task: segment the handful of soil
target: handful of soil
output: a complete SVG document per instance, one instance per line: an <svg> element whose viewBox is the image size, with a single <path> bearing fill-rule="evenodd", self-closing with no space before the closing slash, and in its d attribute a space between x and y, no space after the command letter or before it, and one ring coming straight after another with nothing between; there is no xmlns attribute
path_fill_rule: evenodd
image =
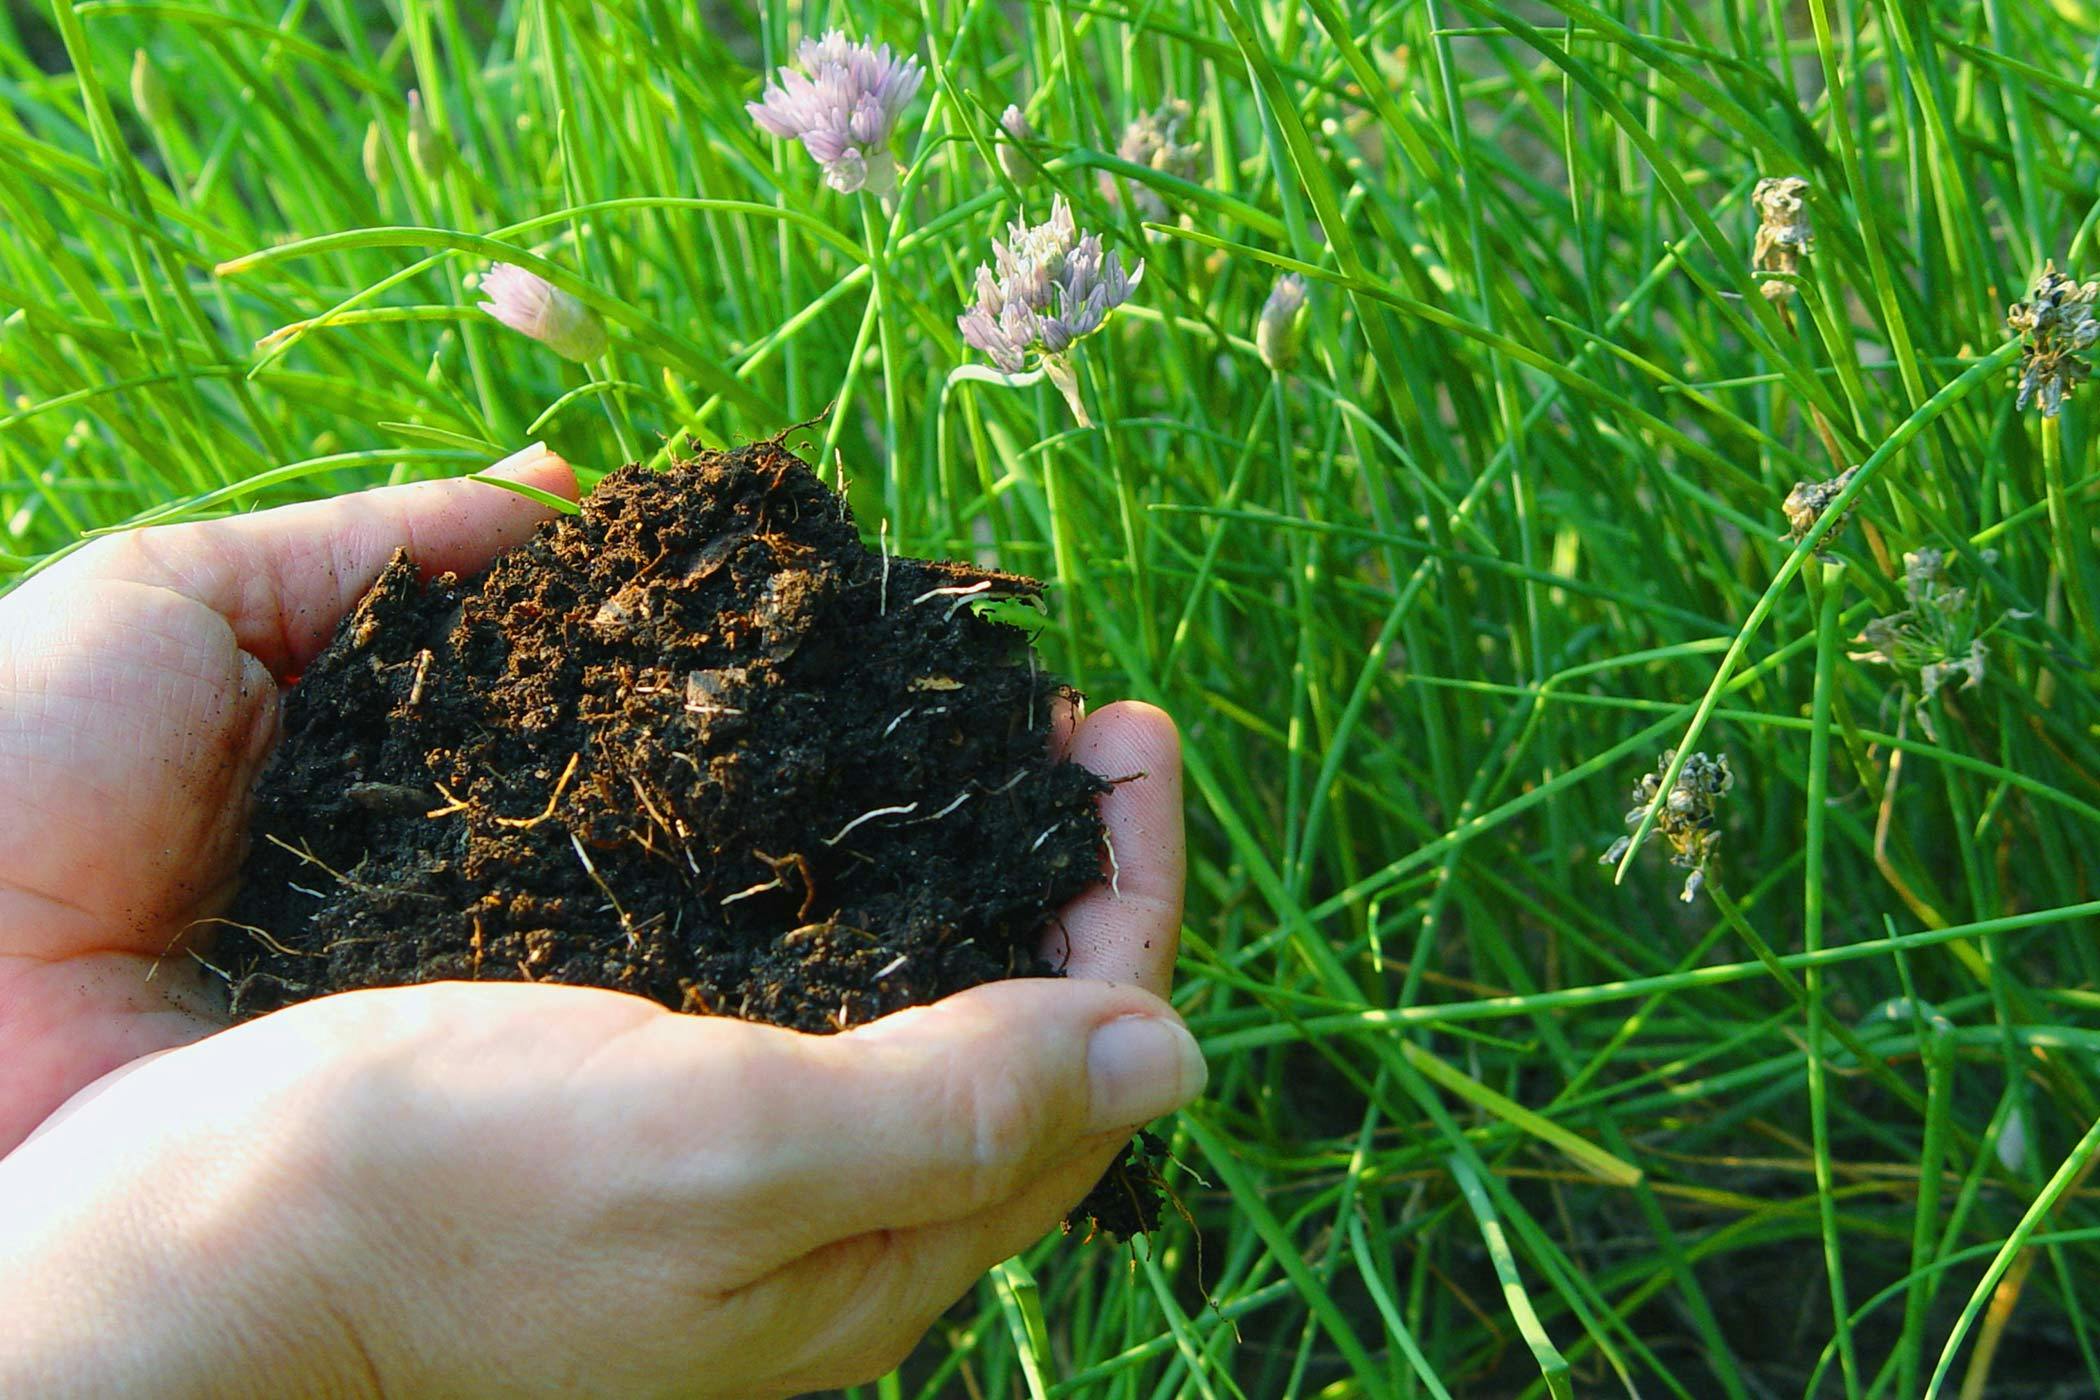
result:
<svg viewBox="0 0 2100 1400"><path fill-rule="evenodd" d="M1023 630L979 615L974 602L1041 593L1033 579L869 552L842 499L775 442L683 462L664 474L629 466L607 476L582 504L472 580L445 574L423 585L408 557L398 554L288 697L284 741L257 790L251 857L219 951L237 1020L333 991L447 979L558 981L627 991L678 1009L829 1033L993 979L1056 973L1037 950L1054 910L1101 878L1105 834L1094 802L1105 781L1048 755L1053 703L1065 687L1037 667ZM1118 1170L1105 1185L1099 1224L1119 1236L1154 1223Z"/></svg>

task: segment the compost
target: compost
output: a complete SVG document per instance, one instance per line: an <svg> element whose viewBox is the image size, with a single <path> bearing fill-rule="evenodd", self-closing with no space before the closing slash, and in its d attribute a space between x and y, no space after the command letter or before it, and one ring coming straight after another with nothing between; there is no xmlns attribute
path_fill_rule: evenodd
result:
<svg viewBox="0 0 2100 1400"><path fill-rule="evenodd" d="M727 1015L825 1034L995 979L1058 973L1056 908L1102 878L1105 836L1095 801L1108 782L1049 753L1055 707L1069 690L1038 666L1024 629L986 615L987 601L1038 598L1041 584L1014 575L868 550L842 498L776 441L684 459L663 473L629 465L478 577L420 580L413 559L398 554L287 697L283 742L259 784L243 886L213 953L239 1019L335 991L449 979L546 981L619 989L686 1013ZM1118 1166L1076 1218L1121 1237L1157 1222L1143 1153Z"/></svg>

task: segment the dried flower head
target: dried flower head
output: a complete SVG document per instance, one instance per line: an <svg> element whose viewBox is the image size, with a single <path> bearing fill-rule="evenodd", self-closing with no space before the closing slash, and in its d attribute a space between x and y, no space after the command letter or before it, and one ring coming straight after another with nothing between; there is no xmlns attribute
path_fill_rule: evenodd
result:
<svg viewBox="0 0 2100 1400"><path fill-rule="evenodd" d="M488 299L478 307L510 328L544 344L568 360L582 362L597 358L607 350L607 334L601 318L576 298L533 273L508 264L496 264L482 282L481 290Z"/></svg>
<svg viewBox="0 0 2100 1400"><path fill-rule="evenodd" d="M1000 369L1010 374L1024 371L1031 349L1084 424L1087 420L1077 396L1076 379L1066 358L1079 341L1101 328L1110 313L1128 299L1144 274L1142 261L1126 276L1117 253L1103 251L1098 235L1080 233L1066 200L1057 195L1050 219L1040 225L1009 224L1007 241L993 240L994 267L980 265L976 274L976 300L957 320L966 343L988 355Z"/></svg>
<svg viewBox="0 0 2100 1400"><path fill-rule="evenodd" d="M1679 899L1689 903L1697 894L1716 855L1720 837L1715 812L1716 801L1734 786L1734 775L1725 754L1717 759L1695 752L1687 758L1657 815L1656 828L1672 846L1672 864L1690 870ZM1627 826L1638 826L1662 789L1662 783L1675 756L1675 750L1665 751L1653 773L1644 774L1631 791L1633 806L1626 816ZM1601 858L1600 864L1616 864L1631 843L1631 836L1621 836Z"/></svg>
<svg viewBox="0 0 2100 1400"><path fill-rule="evenodd" d="M1000 125L1004 138L997 147L997 157L1002 170L1014 184L1025 187L1033 183L1039 167L1026 148L1036 138L1036 134L1029 124L1023 111L1017 104L1009 104L1001 114Z"/></svg>
<svg viewBox="0 0 2100 1400"><path fill-rule="evenodd" d="M1753 249L1753 270L1758 273L1798 274L1800 256L1813 252L1813 238L1805 202L1810 183L1799 176L1764 178L1755 186L1751 198L1760 218ZM1760 290L1767 300L1779 303L1793 296L1795 289L1791 282L1777 278L1760 278Z"/></svg>
<svg viewBox="0 0 2100 1400"><path fill-rule="evenodd" d="M2079 356L2091 349L2100 338L2100 320L2096 320L2091 305L2100 294L2100 281L2078 282L2057 272L2052 260L2034 282L2030 300L2009 307L2006 318L2007 329L2020 336L2024 350L2019 367L2017 407L2022 410L2037 401L2044 417L2058 416L2065 393L2090 375L2090 367Z"/></svg>
<svg viewBox="0 0 2100 1400"><path fill-rule="evenodd" d="M1847 488L1858 472L1859 467L1852 467L1831 479L1819 482L1796 482L1781 506L1790 526L1785 540L1797 544L1807 537L1820 521L1834 500ZM1842 516L1831 527L1819 544L1816 553L1820 558L1844 528L1846 521Z"/></svg>
<svg viewBox="0 0 2100 1400"><path fill-rule="evenodd" d="M1151 112L1143 114L1127 125L1115 151L1119 159L1191 182L1200 176L1204 148L1200 142L1184 144L1178 138L1191 113L1190 105L1181 99L1169 99ZM1167 216L1168 208L1159 195L1146 186L1132 184L1132 202L1141 218L1157 221ZM1123 181L1113 172L1101 171L1097 180L1103 196L1112 205L1119 203Z"/></svg>
<svg viewBox="0 0 2100 1400"><path fill-rule="evenodd" d="M1289 370L1296 361L1299 347L1298 325L1308 296L1304 277L1294 273L1284 273L1277 278L1259 316L1255 334L1255 344L1262 359L1273 371L1280 374Z"/></svg>
<svg viewBox="0 0 2100 1400"><path fill-rule="evenodd" d="M747 110L760 128L782 139L798 139L823 169L826 184L845 194L865 189L879 196L894 191L898 167L889 146L899 117L914 97L925 76L915 56L895 57L887 44L877 48L850 40L834 29L818 39L804 39L797 49L797 66L782 66L757 102L747 103Z"/></svg>
<svg viewBox="0 0 2100 1400"><path fill-rule="evenodd" d="M1986 640L2003 622L2027 616L2019 611L2008 611L1986 626L1981 624L1981 605L1968 588L1950 584L1943 551L1925 548L1904 555L1907 609L1868 622L1853 642L1860 649L1847 653L1852 659L1892 666L1928 738L1938 741L1930 702L1959 678L1958 690L1970 690L1984 681L1987 664Z"/></svg>

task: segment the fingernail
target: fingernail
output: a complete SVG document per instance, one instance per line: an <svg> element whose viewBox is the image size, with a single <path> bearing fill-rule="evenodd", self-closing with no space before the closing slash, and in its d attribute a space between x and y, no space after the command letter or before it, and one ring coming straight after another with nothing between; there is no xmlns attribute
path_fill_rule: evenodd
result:
<svg viewBox="0 0 2100 1400"><path fill-rule="evenodd" d="M1179 1108L1197 1098L1207 1082L1208 1071L1200 1049L1188 1030L1176 1021L1152 1015L1130 1015L1106 1023L1094 1030L1087 1046L1090 1093L1088 1132L1100 1132L1137 1126Z"/></svg>

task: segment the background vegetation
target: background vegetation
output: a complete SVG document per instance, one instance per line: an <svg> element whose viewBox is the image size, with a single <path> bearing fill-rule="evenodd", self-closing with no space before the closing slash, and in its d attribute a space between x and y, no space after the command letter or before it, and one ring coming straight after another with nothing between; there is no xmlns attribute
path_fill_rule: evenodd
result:
<svg viewBox="0 0 2100 1400"><path fill-rule="evenodd" d="M2100 8L2079 0L846 0L827 7L574 0L62 0L0 13L0 579L35 569L91 532L477 468L531 435L592 466L765 436L838 407L793 439L848 476L863 523L909 553L986 551L1056 584L1042 646L1089 693L1162 702L1188 734L1193 866L1180 1003L1212 1055L1212 1095L1170 1126L1183 1214L1136 1250L1052 1240L994 1274L877 1395L1310 1396L2095 1394L2100 1208L2088 1179L2100 1116L2100 739L2091 618L2094 406L2074 395L2054 439L2016 406L2007 310L2044 263L2100 272ZM1055 188L1146 277L1082 357L1095 428L1079 429L1056 392L972 379L954 318L1005 219L1045 217ZM904 188L892 212L829 192L802 151L757 133L742 106L796 39L831 25L920 55L931 76L903 127ZM1662 839L1603 869L1635 782L1675 745L1731 759L1707 891L1682 904ZM498 257L554 274L612 325L610 357L576 368L473 310L475 281ZM1803 176L1816 242L1784 307L1750 277L1755 182ZM1953 598L1901 667L1853 658L1862 627L1907 608L1904 553L1942 549ZM1116 159L1123 124L1177 97L1203 159L1182 179ZM1783 536L1789 488L1864 464L1825 563ZM1252 344L1259 308L1284 267L1313 287L1296 369L1273 374ZM1026 107L1044 170L1022 189L990 157L1005 103ZM1920 703L1933 660L1965 669ZM410 89L431 127L410 152Z"/></svg>

